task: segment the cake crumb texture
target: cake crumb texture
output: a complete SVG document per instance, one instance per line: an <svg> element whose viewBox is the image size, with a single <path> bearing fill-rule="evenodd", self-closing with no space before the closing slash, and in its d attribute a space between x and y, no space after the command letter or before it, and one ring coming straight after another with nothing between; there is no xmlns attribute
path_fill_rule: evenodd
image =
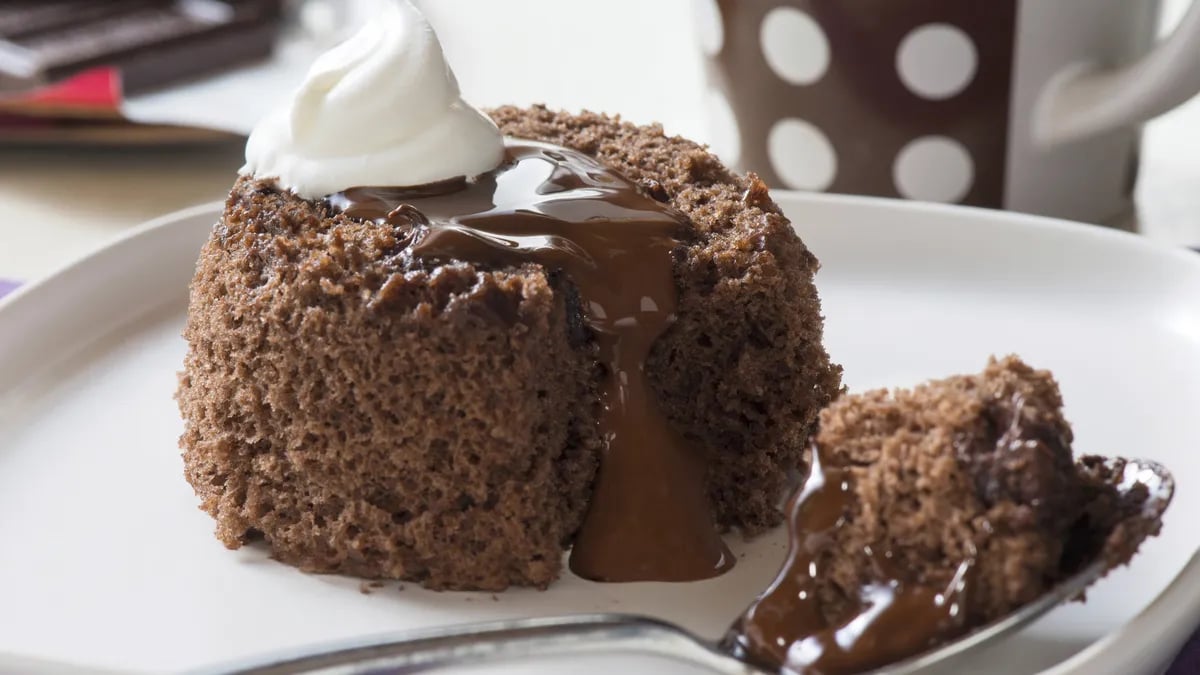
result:
<svg viewBox="0 0 1200 675"><path fill-rule="evenodd" d="M1048 371L1035 370L1014 356L991 360L982 373L929 382L909 390L877 390L841 398L822 413L816 441L825 460L850 472L855 499L821 564L830 573L823 593L830 620L853 607L861 587L880 580L880 572L861 551L891 552L888 571L901 581L938 589L947 588L963 560L972 560L965 600L966 625L979 625L1029 602L1103 551L1109 567L1126 563L1146 536L1157 533L1159 524L1128 518L1141 507L1136 494L1122 501L1115 487L1121 464L1091 456L1072 459L1072 430L1063 416L1060 390Z"/></svg>
<svg viewBox="0 0 1200 675"><path fill-rule="evenodd" d="M597 379L593 346L569 278L534 265L489 270L460 260L437 263L414 259L408 248L416 232L403 226L358 221L274 188L269 181L240 178L197 263L185 336L189 347L177 397L186 427L181 441L187 478L217 523L217 537L231 549L261 538L278 559L306 570L415 581L436 589L500 590L511 585L546 586L561 573L562 554L582 521L602 447L596 431ZM679 317L655 347L647 368L670 420L710 458L709 494L720 525L753 534L780 522L778 505L820 409L840 391L840 372L822 348L819 300L811 279L818 265L756 178L733 175L697 144L597 114L568 115L539 108L501 108L492 114L506 134L564 145L599 158L690 217L696 231L678 254L674 269L680 290Z"/></svg>

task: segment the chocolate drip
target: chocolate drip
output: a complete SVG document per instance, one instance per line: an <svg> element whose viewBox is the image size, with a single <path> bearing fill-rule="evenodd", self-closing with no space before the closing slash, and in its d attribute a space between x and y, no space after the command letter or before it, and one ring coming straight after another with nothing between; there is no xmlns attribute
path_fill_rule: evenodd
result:
<svg viewBox="0 0 1200 675"><path fill-rule="evenodd" d="M717 534L705 487L706 460L697 448L690 447L669 425L646 381L645 362L654 343L676 318L677 290L673 274L673 254L689 225L686 217L641 193L636 185L592 158L564 148L533 142L508 140L505 162L496 170L472 179L458 179L414 188L356 187L326 198L331 205L349 216L417 228L411 252L415 258L432 261L460 260L494 268L531 263L565 273L578 290L586 325L592 330L605 373L600 392L602 409L598 422L605 447L592 500L570 558L571 569L585 578L604 581L686 581L714 577L733 566L733 558Z"/></svg>
<svg viewBox="0 0 1200 675"><path fill-rule="evenodd" d="M833 675L859 672L880 667L924 651L961 633L965 629L962 601L967 590L970 561L963 562L948 589L938 590L903 581L904 573L893 566L890 551L861 551L879 581L862 586L849 611L830 611L821 567L822 555L832 547L832 533L843 524L853 502L851 475L840 468L828 466L815 447L809 475L791 501L789 522L791 538L788 556L777 578L732 627L725 640L725 646L744 658L772 668L783 666L787 672ZM852 555L856 552L838 552L842 555Z"/></svg>

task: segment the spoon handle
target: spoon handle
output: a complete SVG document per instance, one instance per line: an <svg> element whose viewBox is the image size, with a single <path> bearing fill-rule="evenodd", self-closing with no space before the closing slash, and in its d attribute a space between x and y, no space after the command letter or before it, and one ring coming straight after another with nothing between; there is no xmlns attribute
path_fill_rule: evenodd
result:
<svg viewBox="0 0 1200 675"><path fill-rule="evenodd" d="M762 675L766 672L717 650L710 644L671 624L639 616L612 614L589 614L572 616L501 621L380 637L361 641L331 645L311 651L285 653L248 663L234 664L208 671L203 675L287 675L322 673L345 675L362 675L385 672L396 675L425 672L449 666L526 657L595 652L640 652L671 658L707 668L722 675Z"/></svg>

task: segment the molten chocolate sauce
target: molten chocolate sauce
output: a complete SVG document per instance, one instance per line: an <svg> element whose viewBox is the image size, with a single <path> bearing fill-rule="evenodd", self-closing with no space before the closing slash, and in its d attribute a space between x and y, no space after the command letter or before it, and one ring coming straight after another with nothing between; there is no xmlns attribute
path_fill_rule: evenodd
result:
<svg viewBox="0 0 1200 675"><path fill-rule="evenodd" d="M705 487L706 461L698 448L691 447L671 428L646 380L645 363L652 346L676 318L677 290L673 274L673 254L689 225L685 216L642 194L632 182L588 156L561 147L509 139L503 165L474 179L456 179L414 188L358 187L327 197L328 203L352 217L417 227L410 253L416 258L434 261L458 260L493 267L533 263L564 272L579 291L585 323L592 329L605 371L598 424L605 446L592 500L570 556L571 569L585 578L604 581L687 581L713 577L733 567L733 558L717 534Z"/></svg>
<svg viewBox="0 0 1200 675"><path fill-rule="evenodd" d="M723 644L743 658L773 668L783 666L785 672L835 675L869 670L915 655L959 634L964 629L963 595L966 591L968 564L964 563L949 588L941 591L901 581L902 572L894 568L889 551L860 552L881 581L860 588L852 612L831 624L824 608L820 581L826 571L821 568L822 554L832 547L832 532L843 525L853 497L850 477L843 469L828 466L815 447L810 473L790 504L790 546L788 556L776 579L732 627ZM838 555L857 555L852 551L839 551Z"/></svg>

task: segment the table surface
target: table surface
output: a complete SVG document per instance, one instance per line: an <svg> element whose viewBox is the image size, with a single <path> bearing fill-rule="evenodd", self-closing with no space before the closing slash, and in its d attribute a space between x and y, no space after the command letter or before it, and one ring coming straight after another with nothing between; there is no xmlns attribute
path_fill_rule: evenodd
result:
<svg viewBox="0 0 1200 675"><path fill-rule="evenodd" d="M442 0L426 5L469 100L481 106L545 101L554 106L619 111L636 122L661 120L669 131L704 140L706 134L698 115L702 93L702 78L688 23L678 21L690 0L663 0L653 3L612 0L606 12L574 17L554 0L524 0L522 22L508 21L505 31L493 30L502 8L489 0ZM0 278L32 280L93 249L122 230L164 213L224 197L241 163L242 149L239 142L207 147L131 149L0 148ZM1200 98L1147 125L1138 194L1137 230L1151 237L1185 245L1200 245ZM1187 8L1189 0L1166 0L1167 27ZM616 32L629 36L622 48L614 50L610 36ZM498 78L496 72L514 73L519 76Z"/></svg>

